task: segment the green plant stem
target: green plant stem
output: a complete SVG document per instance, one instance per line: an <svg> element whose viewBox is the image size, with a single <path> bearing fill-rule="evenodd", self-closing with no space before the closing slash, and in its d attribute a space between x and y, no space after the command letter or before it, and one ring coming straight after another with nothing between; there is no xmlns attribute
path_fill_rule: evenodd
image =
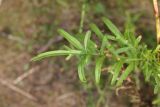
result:
<svg viewBox="0 0 160 107"><path fill-rule="evenodd" d="M83 1L83 2L81 14L81 17L79 29L79 33L82 33L83 32L84 20L86 12L86 7L87 5L86 0Z"/></svg>

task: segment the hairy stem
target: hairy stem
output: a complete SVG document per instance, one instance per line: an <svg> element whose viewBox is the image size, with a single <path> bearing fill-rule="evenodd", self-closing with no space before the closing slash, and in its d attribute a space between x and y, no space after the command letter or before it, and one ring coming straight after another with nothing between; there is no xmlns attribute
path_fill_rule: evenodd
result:
<svg viewBox="0 0 160 107"><path fill-rule="evenodd" d="M158 4L157 0L153 0L154 12L155 17L156 21L156 25L157 39L157 44L160 44L160 22L159 13Z"/></svg>

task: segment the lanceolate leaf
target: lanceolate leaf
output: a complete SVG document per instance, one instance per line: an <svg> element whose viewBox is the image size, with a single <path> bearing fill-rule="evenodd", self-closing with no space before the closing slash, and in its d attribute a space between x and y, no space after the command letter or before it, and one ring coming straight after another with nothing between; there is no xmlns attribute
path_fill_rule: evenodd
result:
<svg viewBox="0 0 160 107"><path fill-rule="evenodd" d="M117 83L117 86L120 86L123 82L134 69L134 63L132 63L134 62L130 63L126 69L122 74L120 78Z"/></svg>
<svg viewBox="0 0 160 107"><path fill-rule="evenodd" d="M58 50L54 51L51 51L43 53L40 54L33 58L32 57L32 61L35 61L40 60L44 58L57 56L68 55L72 54L75 55L79 54L83 54L81 51L77 50Z"/></svg>
<svg viewBox="0 0 160 107"><path fill-rule="evenodd" d="M91 31L88 31L85 36L84 42L84 46L86 50L87 48L88 47L91 35Z"/></svg>
<svg viewBox="0 0 160 107"><path fill-rule="evenodd" d="M86 82L85 72L84 74L85 71L84 71L86 63L86 56L82 56L81 60L78 66L78 75L81 82Z"/></svg>
<svg viewBox="0 0 160 107"><path fill-rule="evenodd" d="M160 99L158 98L156 99L151 103L155 105L160 104ZM157 86L155 86L154 92L155 94L159 92L158 91L159 87Z"/></svg>
<svg viewBox="0 0 160 107"><path fill-rule="evenodd" d="M115 57L119 58L117 57L119 57L117 53L116 54L114 46L109 43L107 35L103 37L101 46L100 50L100 54L102 54L103 53L105 48L107 48L114 56Z"/></svg>
<svg viewBox="0 0 160 107"><path fill-rule="evenodd" d="M103 17L102 19L105 24L113 34L117 36L121 36L122 34L121 33L115 25L108 19Z"/></svg>
<svg viewBox="0 0 160 107"><path fill-rule="evenodd" d="M66 50L71 50L73 49L67 46L65 44L64 47Z"/></svg>
<svg viewBox="0 0 160 107"><path fill-rule="evenodd" d="M113 71L113 76L111 82L112 85L114 85L119 75L123 65L123 63L124 62L120 61L114 66Z"/></svg>
<svg viewBox="0 0 160 107"><path fill-rule="evenodd" d="M98 36L101 41L103 37L103 34L98 27L94 24L90 24L91 30Z"/></svg>
<svg viewBox="0 0 160 107"><path fill-rule="evenodd" d="M87 50L89 50L89 54L90 53L94 54L97 49L97 47L96 43L95 43L91 40L89 41L88 42Z"/></svg>
<svg viewBox="0 0 160 107"><path fill-rule="evenodd" d="M83 47L79 41L74 37L70 35L70 34L65 31L61 29L58 30L58 31L64 38L68 40L68 42L69 42L75 47L78 49L83 49Z"/></svg>
<svg viewBox="0 0 160 107"><path fill-rule="evenodd" d="M86 80L84 72L84 67L83 63L80 63L78 66L78 72L79 78L81 82L86 82Z"/></svg>
<svg viewBox="0 0 160 107"><path fill-rule="evenodd" d="M100 56L102 57L99 57L96 61L95 73L95 77L96 83L97 84L100 82L101 70L105 57L104 56Z"/></svg>
<svg viewBox="0 0 160 107"><path fill-rule="evenodd" d="M160 83L160 79L158 75L157 77L158 74L156 74L155 79L156 84L155 85L154 92L155 94L159 92L160 88L160 84L158 83Z"/></svg>
<svg viewBox="0 0 160 107"><path fill-rule="evenodd" d="M109 44L106 36L104 36L102 40L101 48L100 49L100 53L102 54L103 53L105 49L107 44Z"/></svg>
<svg viewBox="0 0 160 107"><path fill-rule="evenodd" d="M69 54L66 58L66 60L70 60L72 58L73 54Z"/></svg>
<svg viewBox="0 0 160 107"><path fill-rule="evenodd" d="M143 70L146 82L147 81L149 81L152 73L153 71L153 69L148 69L151 68L150 64L147 60L146 62L143 66L144 69Z"/></svg>
<svg viewBox="0 0 160 107"><path fill-rule="evenodd" d="M154 93L157 94L160 88L159 85L155 85L154 89Z"/></svg>
<svg viewBox="0 0 160 107"><path fill-rule="evenodd" d="M107 34L104 35L106 36L108 40L116 41L116 40L115 36Z"/></svg>
<svg viewBox="0 0 160 107"><path fill-rule="evenodd" d="M142 36L138 36L136 39L136 44L135 44L137 47L140 42L142 38Z"/></svg>
<svg viewBox="0 0 160 107"><path fill-rule="evenodd" d="M103 39L104 43L106 44L106 48L112 53L114 57L118 58L119 56L116 52L114 46L110 44L107 37L105 36ZM102 46L100 51L102 52L102 47L104 46Z"/></svg>
<svg viewBox="0 0 160 107"><path fill-rule="evenodd" d="M127 52L133 48L129 47L122 47L124 48L120 48L116 50L116 53L119 54L125 52Z"/></svg>
<svg viewBox="0 0 160 107"><path fill-rule="evenodd" d="M122 34L121 33L115 25L108 19L103 17L102 19L105 24L109 29L116 37L116 39L120 41L121 43L126 44L127 44L127 40L126 42L124 38L122 38Z"/></svg>

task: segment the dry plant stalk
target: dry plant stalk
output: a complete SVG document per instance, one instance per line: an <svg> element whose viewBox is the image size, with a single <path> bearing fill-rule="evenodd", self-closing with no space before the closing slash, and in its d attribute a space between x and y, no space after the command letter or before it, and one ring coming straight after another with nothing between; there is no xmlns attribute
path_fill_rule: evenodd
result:
<svg viewBox="0 0 160 107"><path fill-rule="evenodd" d="M0 7L2 3L2 0L0 0Z"/></svg>
<svg viewBox="0 0 160 107"><path fill-rule="evenodd" d="M160 44L160 22L159 13L158 4L157 0L153 0L154 12L154 13L156 20L156 25L157 39L157 44Z"/></svg>
<svg viewBox="0 0 160 107"><path fill-rule="evenodd" d="M31 69L27 72L26 72L18 77L16 77L18 78L14 80L13 83L16 84L20 83L21 82L26 78L30 76L32 74L38 71L39 67L40 66L37 66Z"/></svg>
<svg viewBox="0 0 160 107"><path fill-rule="evenodd" d="M10 89L14 91L27 98L33 101L38 101L36 97L33 96L29 93L28 93L21 89L17 87L11 83L3 79L0 79L0 85L1 83L4 87L5 86Z"/></svg>

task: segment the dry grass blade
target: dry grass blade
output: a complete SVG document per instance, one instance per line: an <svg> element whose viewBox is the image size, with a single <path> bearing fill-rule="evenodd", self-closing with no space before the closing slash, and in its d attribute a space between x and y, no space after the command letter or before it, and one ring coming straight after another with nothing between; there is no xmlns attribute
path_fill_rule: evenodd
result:
<svg viewBox="0 0 160 107"><path fill-rule="evenodd" d="M27 72L26 72L18 77L18 78L13 81L14 84L18 84L19 83L29 76L37 71L38 71L39 67L37 66L31 69Z"/></svg>
<svg viewBox="0 0 160 107"><path fill-rule="evenodd" d="M0 84L1 84L14 91L17 93L18 93L23 96L33 101L37 101L37 98L36 98L30 94L19 88L14 85L3 79L0 79Z"/></svg>

